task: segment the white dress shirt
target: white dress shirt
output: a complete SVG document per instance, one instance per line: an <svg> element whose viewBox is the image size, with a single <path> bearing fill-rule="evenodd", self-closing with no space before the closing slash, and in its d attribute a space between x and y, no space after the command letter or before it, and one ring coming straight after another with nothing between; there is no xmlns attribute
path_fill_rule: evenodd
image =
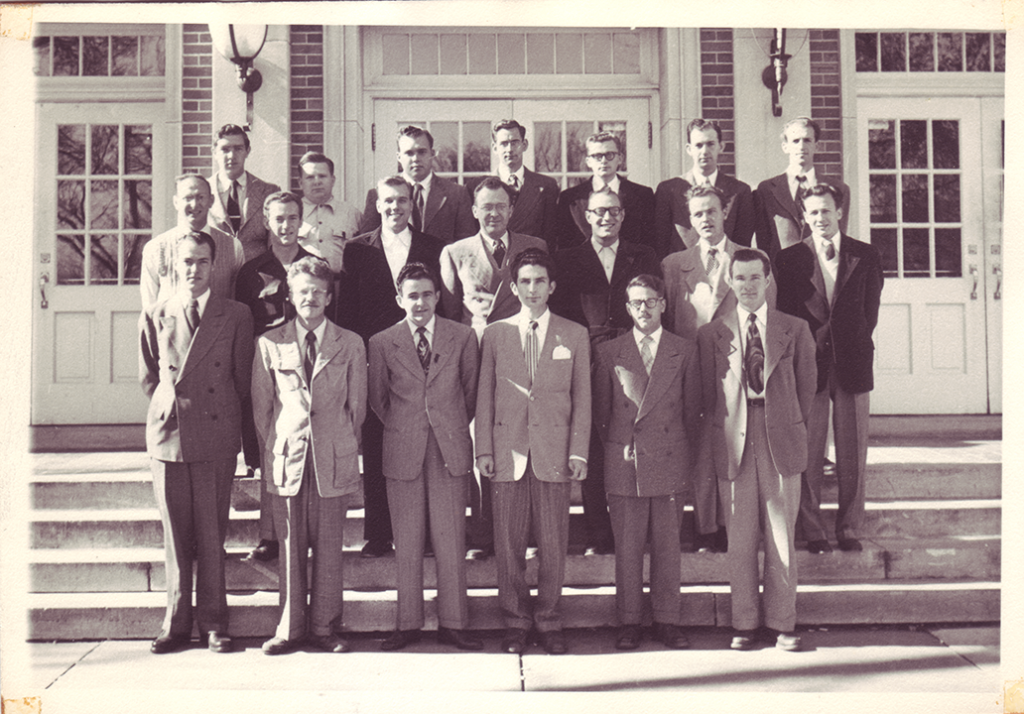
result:
<svg viewBox="0 0 1024 714"><path fill-rule="evenodd" d="M485 246L489 255L493 258L495 240L488 236L481 228L479 235ZM507 267L509 263L508 248L509 250L510 238L507 230L497 241L503 244L506 251L502 265L502 267Z"/></svg>
<svg viewBox="0 0 1024 714"><path fill-rule="evenodd" d="M827 246L825 239L812 238L819 263L821 267L823 280L825 284L827 298L830 306L833 300L835 283L837 279L840 256L840 233L838 229L830 238L835 251L833 259L829 261L826 256Z"/></svg>
<svg viewBox="0 0 1024 714"><path fill-rule="evenodd" d="M236 181L238 185L238 192L237 196L239 205L242 225L246 222L247 212L247 172L243 171ZM230 217L227 213L227 209L231 190L231 180L221 173L219 171L216 176L217 184L217 190L221 199L229 225L230 225Z"/></svg>
<svg viewBox="0 0 1024 714"><path fill-rule="evenodd" d="M762 348L766 345L767 325L766 321L768 309L766 301L753 314L741 305L737 305L737 316L740 322L739 329L740 353L745 375L746 363L746 344L751 314L756 315L756 325L761 338ZM758 398L763 397L763 392L754 392L744 378L744 384L748 398ZM767 354L765 353L765 364L767 364Z"/></svg>
<svg viewBox="0 0 1024 714"><path fill-rule="evenodd" d="M633 336L637 346L638 351L642 354L642 347L641 343L646 336L651 338L649 345L652 361L656 358L657 353L664 327L660 326L653 333L646 335L634 326L633 331Z"/></svg>
<svg viewBox="0 0 1024 714"><path fill-rule="evenodd" d="M607 279L610 285L614 267L615 261L617 257L617 252L620 242L617 237L612 245L608 246L603 245L597 238L592 237L590 242L597 255L597 256L603 267Z"/></svg>
<svg viewBox="0 0 1024 714"><path fill-rule="evenodd" d="M393 280L397 281L398 274L407 262L412 240L412 233L408 226L398 234L391 233L383 224L381 230L381 239L383 248Z"/></svg>
<svg viewBox="0 0 1024 714"><path fill-rule="evenodd" d="M718 168L709 176L705 177L701 175L695 167L691 170L693 181L691 185L705 185L716 186L717 177L719 172Z"/></svg>
<svg viewBox="0 0 1024 714"><path fill-rule="evenodd" d="M343 266L342 257L345 244L357 234L361 212L353 206L332 196L328 201L318 205L303 197L303 223L299 231L299 243L307 250L312 247L327 260L333 273L340 272Z"/></svg>
<svg viewBox="0 0 1024 714"><path fill-rule="evenodd" d="M425 334L428 344L433 350L433 338L436 322L436 315L435 313L424 327L425 329ZM407 317L406 322L411 332L414 346L418 343L419 338L418 331L420 327Z"/></svg>
<svg viewBox="0 0 1024 714"><path fill-rule="evenodd" d="M621 193L620 192L621 181L617 173L611 180L606 183L601 180L598 176L594 175L592 178L592 185L593 191L600 191L607 185L611 190L617 194Z"/></svg>
<svg viewBox="0 0 1024 714"><path fill-rule="evenodd" d="M791 167L787 169L787 174L790 192L794 200L796 200L799 183L797 179L797 175L803 175L807 180L803 183L807 189L817 185L816 172L814 167L805 173Z"/></svg>
<svg viewBox="0 0 1024 714"><path fill-rule="evenodd" d="M498 168L498 177L505 183L511 186L510 180L510 176L515 175L518 183L517 186L517 190L521 190L523 186L525 178L525 166L521 165L517 171L513 172L509 172L507 167L502 164Z"/></svg>
<svg viewBox="0 0 1024 714"><path fill-rule="evenodd" d="M710 251L712 247L717 251L715 256L718 263L713 275L708 275L708 279L713 289L717 289L719 282L724 275L730 258L725 249L726 243L726 238L724 237L713 247L708 240L702 237L698 239L698 244L701 255L702 266L706 269L708 262Z"/></svg>
<svg viewBox="0 0 1024 714"><path fill-rule="evenodd" d="M303 369L304 367L305 354L306 346L306 335L309 331L301 323L296 317L295 321L297 334L297 341L300 355L303 361ZM316 338L316 352L318 356L323 348L323 342L326 329L327 319L323 318L317 327L312 330Z"/></svg>

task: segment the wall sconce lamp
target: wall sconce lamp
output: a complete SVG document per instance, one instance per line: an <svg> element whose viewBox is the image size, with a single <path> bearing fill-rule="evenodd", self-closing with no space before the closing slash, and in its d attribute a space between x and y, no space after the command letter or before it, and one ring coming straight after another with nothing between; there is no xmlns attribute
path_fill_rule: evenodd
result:
<svg viewBox="0 0 1024 714"><path fill-rule="evenodd" d="M762 71L762 80L765 86L772 91L772 111L774 117L782 117L781 97L787 78L786 68L788 60L793 56L785 53L786 33L785 28L775 28L773 37L771 41L769 57L773 61Z"/></svg>
<svg viewBox="0 0 1024 714"><path fill-rule="evenodd" d="M262 86L262 76L258 70L253 67L253 63L265 44L268 32L268 25L229 24L221 26L210 26L210 32L213 44L219 54L236 65L238 87L247 94L245 130L250 130L253 122L253 94Z"/></svg>

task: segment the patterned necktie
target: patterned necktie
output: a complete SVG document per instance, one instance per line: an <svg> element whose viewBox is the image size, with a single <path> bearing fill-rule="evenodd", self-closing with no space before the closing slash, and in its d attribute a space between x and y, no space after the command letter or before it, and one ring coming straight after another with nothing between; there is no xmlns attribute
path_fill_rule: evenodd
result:
<svg viewBox="0 0 1024 714"><path fill-rule="evenodd" d="M418 336L416 346L417 354L423 370L425 374L428 373L431 356L431 349L426 334L426 328L421 326L417 328L416 332Z"/></svg>
<svg viewBox="0 0 1024 714"><path fill-rule="evenodd" d="M311 383L317 353L316 342L316 334L311 330L306 333L305 340L306 343L303 363L307 384Z"/></svg>
<svg viewBox="0 0 1024 714"><path fill-rule="evenodd" d="M539 352L537 335L538 321L531 320L526 334L525 355L530 382L532 384L536 374Z"/></svg>
<svg viewBox="0 0 1024 714"><path fill-rule="evenodd" d="M835 258L836 254L835 246L832 240L825 240L826 245L825 254L826 260L831 261Z"/></svg>
<svg viewBox="0 0 1024 714"><path fill-rule="evenodd" d="M189 325L192 335L196 334L201 318L199 311L197 299L192 299L189 304L188 315L188 319Z"/></svg>
<svg viewBox="0 0 1024 714"><path fill-rule="evenodd" d="M710 277L714 275L719 265L717 255L718 250L715 248L710 248L708 252L708 257L706 269L707 275Z"/></svg>
<svg viewBox="0 0 1024 714"><path fill-rule="evenodd" d="M413 212L412 219L413 227L420 231L424 231L423 220L423 212L424 208L423 195L423 189L421 183L415 183L413 190Z"/></svg>
<svg viewBox="0 0 1024 714"><path fill-rule="evenodd" d="M764 387L764 361L765 357L762 342L756 322L756 314L750 313L745 360L745 364L747 375L747 382L748 390L755 394L760 394Z"/></svg>
<svg viewBox="0 0 1024 714"><path fill-rule="evenodd" d="M516 174L510 174L509 180L507 185L510 187L511 191L510 190L511 196L510 197L511 207L514 207L518 197L520 188L520 183Z"/></svg>
<svg viewBox="0 0 1024 714"><path fill-rule="evenodd" d="M797 187L795 199L798 203L808 189L807 179L806 175L801 174L796 176Z"/></svg>
<svg viewBox="0 0 1024 714"><path fill-rule="evenodd" d="M503 243L499 240L494 240L492 251L493 256L498 267L501 268L506 254L506 249Z"/></svg>
<svg viewBox="0 0 1024 714"><path fill-rule="evenodd" d="M229 219L235 233L240 230L242 219L240 205L238 199L238 184L237 180L232 180L231 187L228 198L227 211Z"/></svg>
<svg viewBox="0 0 1024 714"><path fill-rule="evenodd" d="M648 376L650 375L654 359L651 350L653 339L650 335L645 335L641 341L640 354Z"/></svg>

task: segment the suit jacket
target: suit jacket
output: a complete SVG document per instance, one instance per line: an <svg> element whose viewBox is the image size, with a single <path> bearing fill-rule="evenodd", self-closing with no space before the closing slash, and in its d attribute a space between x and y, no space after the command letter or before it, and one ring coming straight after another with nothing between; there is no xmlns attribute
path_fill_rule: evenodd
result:
<svg viewBox="0 0 1024 714"><path fill-rule="evenodd" d="M442 283L442 304L445 316L468 325L472 325L474 316L489 323L517 314L520 309L519 299L512 293L510 281L510 267L516 255L529 248L547 250L547 244L540 238L509 232L506 255L500 270L479 233L444 247L440 256L440 272Z"/></svg>
<svg viewBox="0 0 1024 714"><path fill-rule="evenodd" d="M425 219L422 228L423 232L436 237L446 244L471 235L477 231L476 222L473 216L469 197L464 187L456 182L441 177L434 173L425 208ZM376 188L371 188L367 194L365 206L359 228L360 234L370 232L381 225L381 218L376 206L377 196Z"/></svg>
<svg viewBox="0 0 1024 714"><path fill-rule="evenodd" d="M684 176L667 179L658 185L655 194L655 231L662 255L690 248L696 243L699 237L690 224L689 211L686 193L695 182L692 170ZM715 185L725 195L725 234L736 244L749 247L755 230L755 217L753 197L750 186L732 176L726 175L719 171Z"/></svg>
<svg viewBox="0 0 1024 714"><path fill-rule="evenodd" d="M244 251L245 261L251 260L264 252L268 249L267 232L263 219L263 205L267 196L281 190L279 186L262 180L246 171L246 202L242 224L239 231L235 232L228 217L226 208L217 189L217 174L208 177L213 195L214 202L208 214L208 224L240 240Z"/></svg>
<svg viewBox="0 0 1024 714"><path fill-rule="evenodd" d="M479 363L477 341L474 331L464 325L438 317L435 322L429 371L424 373L416 349L414 336L406 319L371 337L369 345L369 398L371 407L384 425L383 473L385 477L400 480L413 480L422 474L430 430L434 433L448 472L455 477L471 473L473 468L473 450L469 426L475 412Z"/></svg>
<svg viewBox="0 0 1024 714"><path fill-rule="evenodd" d="M252 316L245 306L231 300L210 296L195 334L191 339L181 294L176 294L158 302L143 314L141 319L139 365L140 382L150 402L147 417L146 434L147 452L153 458L164 461L193 462L235 458L239 452L241 437L241 403L249 388L253 351Z"/></svg>
<svg viewBox="0 0 1024 714"><path fill-rule="evenodd" d="M802 212L791 194L787 174L783 173L760 183L754 195L756 222L757 246L766 252L773 259L779 251L797 243L810 234L809 228L804 222ZM816 180L820 183L827 183L839 189L842 194L842 217L840 223L840 231L846 233L850 206L850 188L837 177L818 176Z"/></svg>
<svg viewBox="0 0 1024 714"><path fill-rule="evenodd" d="M281 496L296 496L301 488L309 448L312 454L318 491L322 497L336 497L356 492L360 486L358 455L361 427L366 415L367 393L365 348L358 336L327 321L322 343L318 348L311 383L307 382L295 322L291 321L259 337L253 368L252 395L254 419L264 453L264 481L269 492Z"/></svg>
<svg viewBox="0 0 1024 714"><path fill-rule="evenodd" d="M552 293L550 305L553 311L588 328L593 345L600 341L613 338L632 328L632 319L626 306L626 286L631 279L641 274L660 274L660 269L654 252L650 247L620 240L610 282L590 240L582 244L556 253L556 291Z"/></svg>
<svg viewBox="0 0 1024 714"><path fill-rule="evenodd" d="M490 324L484 331L475 425L476 456L492 455L495 466L494 481L513 481L516 464L524 464L528 457L538 479L551 482L568 481L570 455L586 460L589 447L591 420L591 394L589 340L585 329L573 322L552 314L543 346L540 351L536 377L530 384L518 323L519 315Z"/></svg>
<svg viewBox="0 0 1024 714"><path fill-rule="evenodd" d="M632 182L619 175L620 183L619 197L626 214L619 237L627 242L649 245L660 259L665 254L660 251L654 228L655 199L653 190L649 187ZM588 179L579 184L561 192L558 200L557 237L559 250L574 246L589 240L592 230L585 213L592 188L592 180Z"/></svg>
<svg viewBox="0 0 1024 714"><path fill-rule="evenodd" d="M671 254L662 260L661 268L665 282L667 308L663 321L667 328L677 335L696 340L697 330L703 325L735 308L737 303L735 295L728 284L723 273L714 289L709 281L699 246L695 245L685 250ZM726 255L719 255L719 261L728 268L728 261L739 246L727 237L719 247Z"/></svg>
<svg viewBox="0 0 1024 714"><path fill-rule="evenodd" d="M806 467L808 454L806 425L815 393L817 375L814 354L814 342L806 322L769 308L763 344L765 353L764 376L765 381L764 394L768 442L776 471L785 476L801 473ZM713 454L712 465L719 480L736 480L747 441L747 402L737 311L734 310L699 329L698 336L701 369L704 417L704 438L710 441L709 451Z"/></svg>
<svg viewBox="0 0 1024 714"><path fill-rule="evenodd" d="M140 284L143 311L161 299L169 297L180 289L177 272L178 242L190 230L182 226L177 226L151 239L143 248L140 275ZM208 225L203 228L211 235L216 246L217 257L211 267L210 289L213 296L229 299L234 298L236 277L244 264L244 251L239 241L216 228Z"/></svg>
<svg viewBox="0 0 1024 714"><path fill-rule="evenodd" d="M682 491L691 471L696 451L701 403L700 369L696 342L663 330L651 372L648 377L632 330L614 340L600 344L596 350L593 390L594 425L604 445L604 475L606 492L613 495L647 497L670 495Z"/></svg>
<svg viewBox="0 0 1024 714"><path fill-rule="evenodd" d="M550 250L555 250L556 238L557 202L560 190L558 180L524 168L524 180L515 199L507 229L512 232L541 238L546 241ZM466 187L472 205L475 188L485 177L475 177L467 181Z"/></svg>
<svg viewBox="0 0 1024 714"><path fill-rule="evenodd" d="M877 324L884 277L877 248L842 234L840 241L839 264L832 304L828 304L820 263L811 237L780 252L775 259L778 287L777 308L807 321L815 338L817 349L819 391L826 387L829 373L833 368L839 385L847 392L858 393L873 390L873 347L872 334Z"/></svg>
<svg viewBox="0 0 1024 714"><path fill-rule="evenodd" d="M333 318L338 324L359 334L366 344L372 335L386 329L405 317L405 312L396 302L397 289L381 241L380 227L369 233L359 236L345 245L340 286L333 307ZM434 237L410 228L412 235L407 262L422 262L438 271L443 242Z"/></svg>

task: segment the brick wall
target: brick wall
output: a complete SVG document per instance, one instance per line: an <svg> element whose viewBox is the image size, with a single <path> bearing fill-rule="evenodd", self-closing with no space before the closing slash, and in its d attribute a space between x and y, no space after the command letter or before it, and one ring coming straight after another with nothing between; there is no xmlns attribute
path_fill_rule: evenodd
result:
<svg viewBox="0 0 1024 714"><path fill-rule="evenodd" d="M823 174L838 176L843 176L842 119L840 69L839 30L811 30L809 41L811 84L811 117L821 126L822 134L819 138L815 163Z"/></svg>
<svg viewBox="0 0 1024 714"><path fill-rule="evenodd" d="M185 24L183 30L182 124L182 172L197 172L208 175L212 168L212 155L211 144L213 132L212 121L212 72L213 50L211 37L206 24Z"/></svg>
<svg viewBox="0 0 1024 714"><path fill-rule="evenodd" d="M293 190L298 190L298 160L307 150L323 151L324 133L323 90L323 27L318 25L292 25L290 32L291 91L290 101L291 121L291 181ZM337 161L341 157L329 157Z"/></svg>
<svg viewBox="0 0 1024 714"><path fill-rule="evenodd" d="M712 28L700 30L701 74L701 108L703 118L717 121L723 130L723 150L719 157L719 165L725 173L735 175L735 138L733 52L733 31L729 29L717 29Z"/></svg>

